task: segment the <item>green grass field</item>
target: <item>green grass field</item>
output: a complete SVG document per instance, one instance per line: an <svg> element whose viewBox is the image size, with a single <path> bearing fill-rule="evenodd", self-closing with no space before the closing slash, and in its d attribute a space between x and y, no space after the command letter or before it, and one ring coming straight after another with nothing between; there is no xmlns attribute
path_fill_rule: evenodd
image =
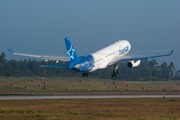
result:
<svg viewBox="0 0 180 120"><path fill-rule="evenodd" d="M179 94L180 92L180 81L152 82L137 82L127 81L125 86L123 82L124 81L120 81L116 80L117 83L114 85L115 80L102 79L84 78L48 78L42 79L37 77L35 78L25 77L13 78L9 78L1 77L0 80L0 94ZM45 85L44 82L48 82ZM31 81L33 79L36 81ZM24 87L28 86L28 88ZM83 82L80 81L83 80ZM149 89L149 91L146 90Z"/></svg>
<svg viewBox="0 0 180 120"><path fill-rule="evenodd" d="M0 119L12 120L69 120L122 120L130 120L128 119L137 120L180 120L180 98L150 98L148 99L142 98L140 99L72 99L50 100L12 100L0 101Z"/></svg>
<svg viewBox="0 0 180 120"><path fill-rule="evenodd" d="M148 99L71 99L49 100L4 100L0 101L0 119L12 120L13 119L20 120L18 119L27 120L65 120L63 119L72 120L84 120L88 119L93 120L126 120L130 119L143 120L176 120L180 119L180 98L150 98ZM60 94L58 95L67 94L180 94L180 81L152 82L133 82L127 81L127 85L124 85L123 81L116 81L116 85L113 85L115 81L113 80L102 79L84 78L50 78L40 79L42 78L18 77L10 78L0 77L0 94ZM28 89L24 87L28 85ZM35 81L31 81L33 78ZM48 84L44 84L45 81ZM47 90L43 90L44 87ZM149 88L149 91L145 90ZM41 85L40 87L37 85ZM83 80L83 82L80 81Z"/></svg>

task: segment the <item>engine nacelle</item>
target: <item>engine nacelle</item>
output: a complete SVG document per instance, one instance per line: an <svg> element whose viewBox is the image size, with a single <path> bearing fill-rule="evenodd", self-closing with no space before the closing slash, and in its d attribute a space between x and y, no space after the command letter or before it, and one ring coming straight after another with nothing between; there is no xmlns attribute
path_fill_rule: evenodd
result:
<svg viewBox="0 0 180 120"><path fill-rule="evenodd" d="M139 60L135 62L133 61L129 61L127 64L127 65L129 68L136 67L140 64L141 61Z"/></svg>

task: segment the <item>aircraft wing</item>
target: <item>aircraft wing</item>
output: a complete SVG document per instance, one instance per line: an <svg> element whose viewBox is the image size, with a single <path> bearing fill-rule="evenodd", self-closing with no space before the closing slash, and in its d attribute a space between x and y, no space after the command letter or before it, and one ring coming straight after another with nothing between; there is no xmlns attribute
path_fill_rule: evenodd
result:
<svg viewBox="0 0 180 120"><path fill-rule="evenodd" d="M141 60L142 61L143 60L155 58L167 56L169 56L173 54L173 50L170 52L172 53L159 55L153 56L124 56L119 59L119 60L112 62L109 63L109 65L110 65L121 62L126 61L136 61Z"/></svg>
<svg viewBox="0 0 180 120"><path fill-rule="evenodd" d="M69 61L68 57L61 57L49 56L39 55L25 54L13 52L12 50L8 49L10 52L12 54L24 56L35 57L35 58L39 58L47 60L56 60L59 61L57 60L64 61Z"/></svg>

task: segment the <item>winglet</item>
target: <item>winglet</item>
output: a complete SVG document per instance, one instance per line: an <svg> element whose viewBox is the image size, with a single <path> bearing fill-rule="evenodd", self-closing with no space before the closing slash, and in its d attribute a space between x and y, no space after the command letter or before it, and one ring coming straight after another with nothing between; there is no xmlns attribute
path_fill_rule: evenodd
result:
<svg viewBox="0 0 180 120"><path fill-rule="evenodd" d="M171 56L173 53L173 49L171 52Z"/></svg>
<svg viewBox="0 0 180 120"><path fill-rule="evenodd" d="M12 55L14 52L12 50L8 49Z"/></svg>

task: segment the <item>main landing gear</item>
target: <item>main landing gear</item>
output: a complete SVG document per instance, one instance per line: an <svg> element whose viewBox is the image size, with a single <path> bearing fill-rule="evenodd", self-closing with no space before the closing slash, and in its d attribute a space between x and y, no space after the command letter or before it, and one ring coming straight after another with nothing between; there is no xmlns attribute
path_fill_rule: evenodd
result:
<svg viewBox="0 0 180 120"><path fill-rule="evenodd" d="M88 77L89 75L89 73L83 73L82 76L84 77Z"/></svg>
<svg viewBox="0 0 180 120"><path fill-rule="evenodd" d="M113 74L112 72L111 77L117 77L119 73L118 66L116 63L114 66Z"/></svg>

